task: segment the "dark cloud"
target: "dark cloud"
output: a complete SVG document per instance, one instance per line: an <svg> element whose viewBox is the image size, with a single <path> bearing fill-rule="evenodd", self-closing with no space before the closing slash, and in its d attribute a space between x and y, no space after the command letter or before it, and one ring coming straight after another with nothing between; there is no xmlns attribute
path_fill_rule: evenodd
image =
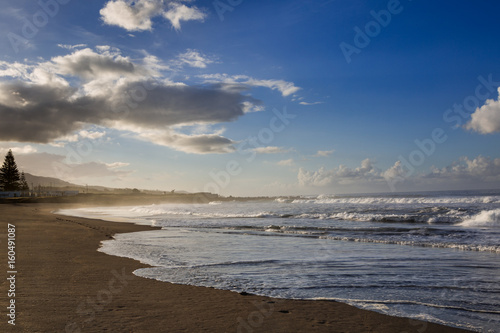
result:
<svg viewBox="0 0 500 333"><path fill-rule="evenodd" d="M243 110L245 101L256 101L251 98L237 93L225 91L210 87L182 86L158 86L149 91L140 88L144 85L140 82L132 82L126 86L121 88L118 92L118 96L134 95L134 91L140 91L139 95L145 92L144 100L140 101L142 97L136 102L128 103L122 99L114 103L115 106L125 107L125 113L121 114L120 110L114 110L118 120L152 128L157 128L174 125L196 123L214 123L231 121L244 114Z"/></svg>
<svg viewBox="0 0 500 333"><path fill-rule="evenodd" d="M218 134L207 134L189 135L178 133L153 131L153 132L139 134L141 138L182 151L188 153L202 154L217 153L215 154L227 153L235 151L234 146L235 142Z"/></svg>
<svg viewBox="0 0 500 333"><path fill-rule="evenodd" d="M243 92L251 86L264 86L270 89L278 89L284 94L294 87L291 83L278 80L259 81L252 78L244 77L249 83L242 84L237 82L205 81L200 85L190 85L172 81L162 74L170 69L153 56L147 55L142 59L132 60L121 55L120 50L109 46L97 46L95 50L88 48L77 50L67 55L55 57L48 61L35 64L27 64L0 62L0 140L21 142L50 143L69 135L90 125L96 125L134 132L138 138L190 153L225 153L234 151L234 142L218 133L179 134L172 126L182 126L220 123L233 121L248 112L261 110L261 102ZM190 50L182 56L197 61L194 65L200 67L211 62L196 51Z"/></svg>
<svg viewBox="0 0 500 333"><path fill-rule="evenodd" d="M85 124L108 125L114 122L133 125L145 128L158 129L174 125L198 123L214 123L231 121L244 114L244 103L250 98L240 94L207 87L173 86L157 86L148 91L143 87L148 86L145 82L136 81L121 86L113 91L113 96L84 96L72 99L75 89L69 87L65 89L57 86L14 83L0 85L0 90L14 97L10 105L0 104L0 140L10 141L46 143L82 128Z"/></svg>

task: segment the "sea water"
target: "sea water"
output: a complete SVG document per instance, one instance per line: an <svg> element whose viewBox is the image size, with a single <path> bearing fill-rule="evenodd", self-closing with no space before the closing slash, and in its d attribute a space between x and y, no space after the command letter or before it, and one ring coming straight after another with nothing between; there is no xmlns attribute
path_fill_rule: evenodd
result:
<svg viewBox="0 0 500 333"><path fill-rule="evenodd" d="M154 267L135 270L134 274L143 277L180 284L204 286L282 298L335 300L359 307L392 315L419 319L482 332L500 332L500 191L476 191L472 192L456 192L335 196L327 195L238 202L212 202L208 204L168 204L127 207L87 208L64 213L130 221L162 227L158 230L115 235L114 239L102 242L101 252L135 259Z"/></svg>

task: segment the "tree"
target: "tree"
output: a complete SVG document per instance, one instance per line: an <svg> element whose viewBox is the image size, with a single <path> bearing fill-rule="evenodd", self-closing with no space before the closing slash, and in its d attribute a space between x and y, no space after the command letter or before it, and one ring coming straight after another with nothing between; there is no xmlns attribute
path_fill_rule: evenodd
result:
<svg viewBox="0 0 500 333"><path fill-rule="evenodd" d="M24 172L24 170L21 174L19 184L19 190L24 191L29 191L29 186L26 180Z"/></svg>
<svg viewBox="0 0 500 333"><path fill-rule="evenodd" d="M4 162L0 170L0 187L2 187L4 191L14 191L19 190L20 184L19 185L20 180L20 176L13 154L10 149L5 158Z"/></svg>

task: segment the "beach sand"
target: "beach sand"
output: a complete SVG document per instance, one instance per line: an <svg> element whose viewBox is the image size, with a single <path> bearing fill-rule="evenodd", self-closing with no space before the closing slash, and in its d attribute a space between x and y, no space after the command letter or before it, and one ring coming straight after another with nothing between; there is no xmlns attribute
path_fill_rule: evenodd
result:
<svg viewBox="0 0 500 333"><path fill-rule="evenodd" d="M134 270L146 266L134 260L106 255L97 251L101 241L112 238L112 234L147 230L151 227L56 215L50 212L60 208L73 208L71 204L32 203L0 204L0 241L1 267L7 277L7 223L16 225L16 271L15 299L16 311L15 326L9 325L6 310L10 300L8 296L9 282L2 277L0 296L1 315L0 331L5 332L385 332L466 332L454 328L403 318L392 317L331 301L310 301L282 300L199 287L172 284L138 277L131 274Z"/></svg>

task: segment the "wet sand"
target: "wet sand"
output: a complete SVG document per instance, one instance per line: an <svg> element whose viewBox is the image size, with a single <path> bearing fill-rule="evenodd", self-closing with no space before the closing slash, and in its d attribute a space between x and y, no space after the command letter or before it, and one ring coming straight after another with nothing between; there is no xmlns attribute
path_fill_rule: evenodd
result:
<svg viewBox="0 0 500 333"><path fill-rule="evenodd" d="M16 252L15 297L8 297L9 281L3 277L0 287L0 306L2 310L0 331L5 332L346 332L466 332L455 328L403 318L398 318L360 309L341 303L330 301L309 301L283 300L192 286L178 285L137 277L132 274L134 270L146 266L134 260L106 255L97 251L102 240L109 239L116 233L152 230L152 227L57 215L50 212L60 208L74 208L75 204L49 203L20 203L16 204L0 204L0 265L7 278L7 223L15 224L16 229ZM7 307L11 298L15 300L15 326L8 324Z"/></svg>

